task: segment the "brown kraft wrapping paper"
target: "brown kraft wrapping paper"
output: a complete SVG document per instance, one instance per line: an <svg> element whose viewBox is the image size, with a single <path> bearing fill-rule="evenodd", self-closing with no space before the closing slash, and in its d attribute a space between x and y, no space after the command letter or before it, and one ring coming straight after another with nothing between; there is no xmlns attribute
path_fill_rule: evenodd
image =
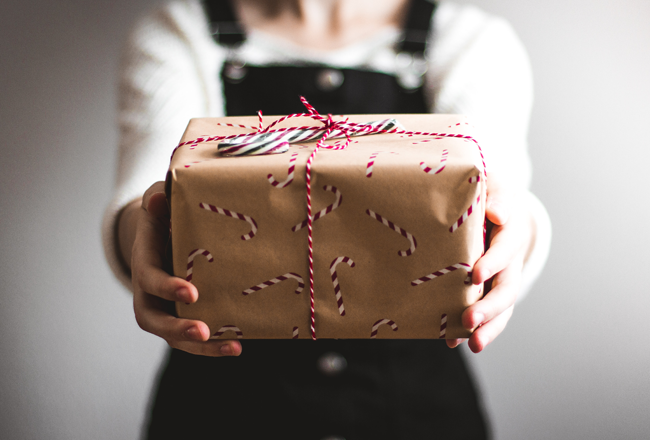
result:
<svg viewBox="0 0 650 440"><path fill-rule="evenodd" d="M461 313L482 296L482 287L468 284L468 272L482 254L486 190L482 158L474 141L459 138L390 134L355 136L346 150L319 149L312 166L312 203L314 215L325 209L325 213L313 221L315 328L317 337L350 339L385 338L404 339L469 337L470 332L461 326ZM307 226L293 230L307 219L305 166L317 142L292 144L287 153L258 156L222 157L217 154L218 141L186 145L177 149L170 164L167 186L171 207L174 275L191 280L200 293L195 304L176 303L179 317L202 320L209 326L213 338L275 339L310 338L310 300ZM398 121L409 131L472 135L465 117L456 115L397 115ZM181 142L208 136L247 133L251 130L224 126L216 123L258 125L256 117L192 118ZM352 115L349 121L361 123L396 117L386 115ZM284 121L275 128L318 124L304 117ZM279 117L265 117L267 124ZM345 140L329 139L327 145Z"/></svg>

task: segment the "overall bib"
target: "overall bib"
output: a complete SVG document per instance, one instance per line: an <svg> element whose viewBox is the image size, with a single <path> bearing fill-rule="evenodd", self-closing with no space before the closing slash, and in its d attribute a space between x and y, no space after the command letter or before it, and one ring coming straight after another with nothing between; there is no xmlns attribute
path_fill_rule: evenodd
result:
<svg viewBox="0 0 650 440"><path fill-rule="evenodd" d="M450 349L440 340L243 340L241 357L209 358L172 350L162 375L150 418L149 439L251 439L268 438L291 439L410 439L485 439L488 435L485 421L470 377L459 351ZM428 113L422 90L422 76L416 64L423 54L435 5L425 0L413 0L404 30L405 38L396 51L407 60L411 57L414 68L399 77L377 72L332 68L320 65L259 67L244 65L233 59L225 64L221 72L228 116L255 115L259 109L270 116L304 112L299 96L304 96L322 114ZM218 44L232 46L242 42L246 35L236 21L228 1L210 0L205 5Z"/></svg>

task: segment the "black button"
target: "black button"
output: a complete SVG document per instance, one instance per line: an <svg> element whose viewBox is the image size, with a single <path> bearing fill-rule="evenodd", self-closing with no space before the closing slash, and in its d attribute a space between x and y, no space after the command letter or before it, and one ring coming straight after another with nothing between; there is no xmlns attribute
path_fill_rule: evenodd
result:
<svg viewBox="0 0 650 440"><path fill-rule="evenodd" d="M328 92L338 89L342 85L344 81L344 76L342 72L338 70L332 69L324 69L317 73L316 79L316 83L318 87L321 91Z"/></svg>
<svg viewBox="0 0 650 440"><path fill-rule="evenodd" d="M318 359L317 364L319 370L324 374L328 376L335 376L343 372L347 367L347 361L340 353L330 352L323 355Z"/></svg>

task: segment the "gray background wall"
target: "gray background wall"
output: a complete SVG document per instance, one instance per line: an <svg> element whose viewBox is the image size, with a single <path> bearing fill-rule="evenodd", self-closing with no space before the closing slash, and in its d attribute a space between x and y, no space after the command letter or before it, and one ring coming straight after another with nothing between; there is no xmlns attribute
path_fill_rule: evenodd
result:
<svg viewBox="0 0 650 440"><path fill-rule="evenodd" d="M649 294L648 165L650 154L647 127L650 120L650 25L650 3L645 0L552 0L529 2L510 0L476 0L479 6L509 18L528 48L536 76L536 103L530 139L535 168L534 190L545 203L554 223L554 244L547 268L531 295L518 308L506 332L482 354L469 356L480 380L499 439L638 439L650 437L650 343ZM139 435L151 387L165 344L140 330L133 320L130 298L113 279L103 259L99 235L100 215L110 195L115 161L115 75L120 43L135 19L158 1L4 0L0 3L0 134L2 141L0 166L0 439L130 439Z"/></svg>

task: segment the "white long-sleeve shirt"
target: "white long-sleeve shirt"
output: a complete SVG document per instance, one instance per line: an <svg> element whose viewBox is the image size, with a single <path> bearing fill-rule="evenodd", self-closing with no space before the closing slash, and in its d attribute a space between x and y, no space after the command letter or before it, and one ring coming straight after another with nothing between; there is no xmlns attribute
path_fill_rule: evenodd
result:
<svg viewBox="0 0 650 440"><path fill-rule="evenodd" d="M120 262L116 236L116 223L119 213L124 206L141 195L155 181L164 180L171 153L192 117L217 117L225 115L223 89L220 72L229 52L215 43L209 31L207 19L199 0L174 0L142 19L129 37L123 56L119 88L119 116L120 138L117 180L114 196L106 210L103 225L103 241L107 260L116 276L130 289L130 276ZM550 248L551 228L547 212L537 198L530 192L531 166L527 148L527 132L533 97L532 76L526 52L509 24L474 7L441 1L433 18L433 31L427 46L428 69L425 75L424 89L431 112L464 114L471 117L487 161L489 171L502 173L517 187L525 190L524 201L533 213L537 230L535 246L525 265L520 298L527 292L543 268ZM332 67L372 70L392 74L397 70L393 48L400 35L399 28L385 28L370 38L334 51L313 51L255 29L248 30L246 39L237 56L251 65L292 64L308 62L328 65Z"/></svg>

